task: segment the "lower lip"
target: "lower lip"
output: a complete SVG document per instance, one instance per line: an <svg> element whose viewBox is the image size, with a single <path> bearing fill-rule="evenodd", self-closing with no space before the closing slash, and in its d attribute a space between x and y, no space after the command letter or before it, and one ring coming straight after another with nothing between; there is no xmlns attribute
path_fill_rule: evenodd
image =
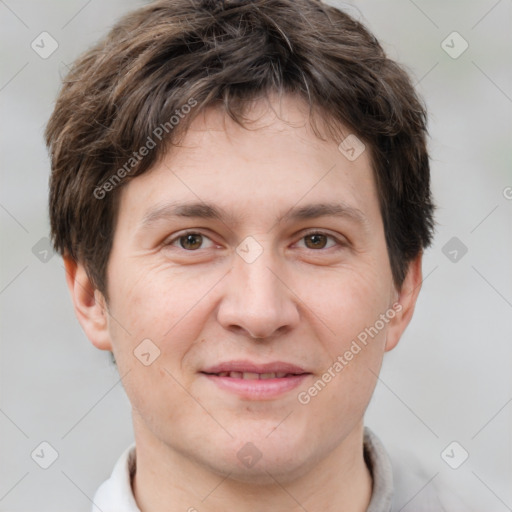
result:
<svg viewBox="0 0 512 512"><path fill-rule="evenodd" d="M261 379L245 379L226 377L202 373L206 377L222 389L236 394L244 398L255 400L262 400L277 397L298 387L310 374L304 374L283 378Z"/></svg>

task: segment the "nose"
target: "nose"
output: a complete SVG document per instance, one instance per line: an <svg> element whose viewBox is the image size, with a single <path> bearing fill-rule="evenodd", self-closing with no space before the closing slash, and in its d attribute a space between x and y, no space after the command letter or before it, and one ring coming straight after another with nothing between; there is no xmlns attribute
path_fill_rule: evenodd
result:
<svg viewBox="0 0 512 512"><path fill-rule="evenodd" d="M226 329L255 338L269 338L278 334L283 334L291 330L299 323L299 313L296 296L287 284L282 265L277 260L277 256L273 255L270 250L264 250L257 260L249 263L242 258L235 254L233 267L225 280L225 293L220 303L218 311L218 321Z"/></svg>

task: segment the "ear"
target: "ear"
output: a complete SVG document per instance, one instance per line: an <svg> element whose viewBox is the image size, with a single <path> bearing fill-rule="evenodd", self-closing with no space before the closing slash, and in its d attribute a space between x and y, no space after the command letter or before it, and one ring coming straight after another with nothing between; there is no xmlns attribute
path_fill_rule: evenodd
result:
<svg viewBox="0 0 512 512"><path fill-rule="evenodd" d="M421 288L422 280L422 252L420 252L416 258L409 263L408 270L401 288L395 295L395 301L392 308L396 313L389 323L385 347L385 351L390 351L396 346L412 317L418 296Z"/></svg>
<svg viewBox="0 0 512 512"><path fill-rule="evenodd" d="M102 350L112 350L110 335L108 329L108 319L106 306L106 302L102 293L94 287L88 276L84 266L68 257L64 256L64 262L66 273L66 281L70 292L74 307L75 313L86 335L95 347Z"/></svg>

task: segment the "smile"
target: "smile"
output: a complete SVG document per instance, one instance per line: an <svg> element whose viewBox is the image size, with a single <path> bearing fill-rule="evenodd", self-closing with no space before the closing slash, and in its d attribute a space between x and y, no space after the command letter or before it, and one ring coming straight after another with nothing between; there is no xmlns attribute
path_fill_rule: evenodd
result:
<svg viewBox="0 0 512 512"><path fill-rule="evenodd" d="M299 386L306 379L312 374L308 373L296 374L280 372L273 373L235 372L226 372L215 374L200 372L205 377L221 391L236 395L240 398L247 400L267 400L276 399L282 397Z"/></svg>
<svg viewBox="0 0 512 512"><path fill-rule="evenodd" d="M268 373L241 372L234 371L226 372L222 372L208 375L215 375L221 377L226 377L236 379L253 380L257 380L278 379L292 377L299 374L279 372L275 373L274 372Z"/></svg>

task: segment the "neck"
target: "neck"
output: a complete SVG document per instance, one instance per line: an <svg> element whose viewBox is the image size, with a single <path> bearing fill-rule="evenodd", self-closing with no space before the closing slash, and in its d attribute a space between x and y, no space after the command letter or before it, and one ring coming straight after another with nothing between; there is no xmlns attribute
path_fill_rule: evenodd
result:
<svg viewBox="0 0 512 512"><path fill-rule="evenodd" d="M366 512L371 497L372 479L363 457L363 422L355 428L326 457L311 464L301 475L291 479L286 475L270 474L267 482L258 483L236 480L225 474L217 472L158 440L134 420L136 445L136 472L132 484L135 498L141 512L185 511L192 512L215 512L232 509L241 512L269 511L276 512L317 512L332 512L342 510L346 512Z"/></svg>

